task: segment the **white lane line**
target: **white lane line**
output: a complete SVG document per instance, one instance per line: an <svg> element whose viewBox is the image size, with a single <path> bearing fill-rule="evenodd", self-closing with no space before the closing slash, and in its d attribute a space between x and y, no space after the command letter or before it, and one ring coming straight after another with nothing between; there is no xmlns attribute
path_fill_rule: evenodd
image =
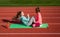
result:
<svg viewBox="0 0 60 37"><path fill-rule="evenodd" d="M54 25L60 25L60 23L46 23L51 25L53 24Z"/></svg>
<svg viewBox="0 0 60 37"><path fill-rule="evenodd" d="M7 35L12 34L10 35L21 34L59 34L60 36L60 33L0 33L0 35Z"/></svg>

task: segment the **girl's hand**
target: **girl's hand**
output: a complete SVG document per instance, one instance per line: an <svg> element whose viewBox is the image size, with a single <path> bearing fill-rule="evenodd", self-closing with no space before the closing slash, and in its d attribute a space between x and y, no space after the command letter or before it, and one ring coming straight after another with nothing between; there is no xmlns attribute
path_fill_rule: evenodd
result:
<svg viewBox="0 0 60 37"><path fill-rule="evenodd" d="M27 17L29 17L29 14L27 14Z"/></svg>

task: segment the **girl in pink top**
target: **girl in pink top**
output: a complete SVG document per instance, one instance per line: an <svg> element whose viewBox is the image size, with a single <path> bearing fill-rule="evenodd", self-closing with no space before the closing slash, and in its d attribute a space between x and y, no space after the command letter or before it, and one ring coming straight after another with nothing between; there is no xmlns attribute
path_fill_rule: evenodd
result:
<svg viewBox="0 0 60 37"><path fill-rule="evenodd" d="M38 7L34 10L36 10L35 22L33 25L33 27L39 27L42 23L42 19L39 7Z"/></svg>

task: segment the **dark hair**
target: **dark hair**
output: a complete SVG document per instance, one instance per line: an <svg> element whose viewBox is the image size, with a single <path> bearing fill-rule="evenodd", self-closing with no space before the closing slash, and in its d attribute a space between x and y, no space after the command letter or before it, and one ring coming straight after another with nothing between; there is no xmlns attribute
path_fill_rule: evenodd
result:
<svg viewBox="0 0 60 37"><path fill-rule="evenodd" d="M17 19L20 15L21 17L21 11L20 11L18 12L17 13L16 17Z"/></svg>
<svg viewBox="0 0 60 37"><path fill-rule="evenodd" d="M17 12L16 16L13 18L17 19L20 15L21 17L21 11Z"/></svg>
<svg viewBox="0 0 60 37"><path fill-rule="evenodd" d="M38 7L35 9L36 13L40 12L40 8Z"/></svg>

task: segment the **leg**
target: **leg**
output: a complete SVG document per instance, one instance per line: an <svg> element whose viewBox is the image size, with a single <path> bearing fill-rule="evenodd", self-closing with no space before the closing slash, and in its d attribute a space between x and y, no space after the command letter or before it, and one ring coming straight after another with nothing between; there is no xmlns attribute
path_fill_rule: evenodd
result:
<svg viewBox="0 0 60 37"><path fill-rule="evenodd" d="M27 26L33 25L32 24L34 21L35 23L35 18L33 16L28 23Z"/></svg>
<svg viewBox="0 0 60 37"><path fill-rule="evenodd" d="M11 20L4 19L1 21L5 22L16 23L21 23L20 20L13 20L15 21Z"/></svg>

